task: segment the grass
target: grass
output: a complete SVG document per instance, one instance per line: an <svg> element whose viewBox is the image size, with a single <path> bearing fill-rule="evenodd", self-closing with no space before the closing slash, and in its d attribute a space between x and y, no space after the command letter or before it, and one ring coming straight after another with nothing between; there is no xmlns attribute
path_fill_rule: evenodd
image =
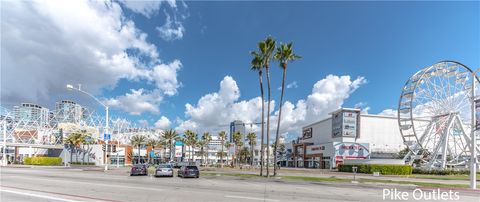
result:
<svg viewBox="0 0 480 202"><path fill-rule="evenodd" d="M363 179L356 180L361 183L374 183L397 184L404 184L414 185L422 187L439 188L469 188L469 185L463 184L448 184L440 183L418 182L401 181L389 180L385 180ZM281 176L281 180L305 181L316 182L323 182L350 183L353 179L348 179L332 177L320 177L298 176ZM256 174L230 173L202 173L202 175L208 175L215 176L213 175L228 176L236 177L253 178L266 178L260 176ZM439 179L438 177L434 179Z"/></svg>
<svg viewBox="0 0 480 202"><path fill-rule="evenodd" d="M411 178L426 179L430 179L447 180L469 180L471 176L467 175L434 175L418 174L414 174L407 177ZM477 181L480 181L480 174L477 174Z"/></svg>

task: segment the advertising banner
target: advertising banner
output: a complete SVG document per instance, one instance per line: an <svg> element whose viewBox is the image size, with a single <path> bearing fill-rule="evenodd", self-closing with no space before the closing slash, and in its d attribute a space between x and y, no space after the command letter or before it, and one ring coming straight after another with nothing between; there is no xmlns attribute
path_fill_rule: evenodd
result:
<svg viewBox="0 0 480 202"><path fill-rule="evenodd" d="M175 144L175 157L182 157L183 144L184 143L180 141L176 141Z"/></svg>
<svg viewBox="0 0 480 202"><path fill-rule="evenodd" d="M334 144L335 154L336 158L341 157L341 158L358 159L364 159L368 158L370 154L369 151L369 144L367 143L354 143L338 142L334 142Z"/></svg>
<svg viewBox="0 0 480 202"><path fill-rule="evenodd" d="M332 114L332 137L338 137L342 136L342 120L343 120L342 116L343 114L339 112L340 113L336 113Z"/></svg>
<svg viewBox="0 0 480 202"><path fill-rule="evenodd" d="M357 116L358 116L357 112L344 112L343 115L343 136L346 137L356 137L357 135Z"/></svg>
<svg viewBox="0 0 480 202"><path fill-rule="evenodd" d="M303 129L303 132L302 139L307 139L312 138L312 128L310 127L311 128L307 128Z"/></svg>

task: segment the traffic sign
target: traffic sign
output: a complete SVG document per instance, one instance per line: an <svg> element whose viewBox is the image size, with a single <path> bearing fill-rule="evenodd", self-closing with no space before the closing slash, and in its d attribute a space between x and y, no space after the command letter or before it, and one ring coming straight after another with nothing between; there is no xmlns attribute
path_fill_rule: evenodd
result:
<svg viewBox="0 0 480 202"><path fill-rule="evenodd" d="M111 138L111 134L104 134L104 140L110 140Z"/></svg>

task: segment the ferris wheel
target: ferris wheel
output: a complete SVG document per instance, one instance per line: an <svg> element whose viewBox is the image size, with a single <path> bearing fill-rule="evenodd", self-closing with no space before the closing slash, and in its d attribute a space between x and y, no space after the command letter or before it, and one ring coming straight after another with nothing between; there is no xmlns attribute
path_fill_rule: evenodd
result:
<svg viewBox="0 0 480 202"><path fill-rule="evenodd" d="M460 63L452 61L443 61L423 69L414 74L406 83L402 90L398 106L398 122L403 141L410 151L404 159L412 163L417 159L424 167L433 168L445 168L448 166L464 166L469 159L471 140L470 136L472 115L472 91L473 81L479 82L479 78L473 73L471 69Z"/></svg>

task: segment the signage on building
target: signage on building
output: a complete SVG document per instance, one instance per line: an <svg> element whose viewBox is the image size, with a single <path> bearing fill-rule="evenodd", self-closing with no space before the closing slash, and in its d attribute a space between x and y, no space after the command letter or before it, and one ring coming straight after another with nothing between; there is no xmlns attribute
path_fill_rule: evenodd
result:
<svg viewBox="0 0 480 202"><path fill-rule="evenodd" d="M339 142L335 142L334 145L336 159L340 158L344 159L345 158L350 158L355 159L359 158L360 159L364 159L368 158L370 154L369 149L369 144L367 143L351 143Z"/></svg>
<svg viewBox="0 0 480 202"><path fill-rule="evenodd" d="M311 128L307 128L303 129L303 132L302 139L307 139L312 138L312 128L310 127Z"/></svg>
<svg viewBox="0 0 480 202"><path fill-rule="evenodd" d="M340 112L333 113L332 116L332 136L333 138L340 137L358 137L359 121L359 112L355 111L338 111Z"/></svg>
<svg viewBox="0 0 480 202"><path fill-rule="evenodd" d="M176 141L175 144L175 157L182 157L182 153L183 143L180 141Z"/></svg>

